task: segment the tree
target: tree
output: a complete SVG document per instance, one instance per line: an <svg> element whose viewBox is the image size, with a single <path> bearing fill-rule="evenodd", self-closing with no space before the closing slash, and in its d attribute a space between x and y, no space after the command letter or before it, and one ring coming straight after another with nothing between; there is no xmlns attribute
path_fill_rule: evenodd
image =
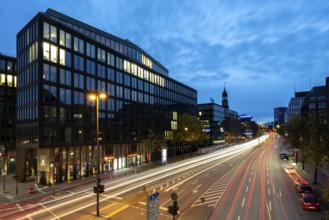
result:
<svg viewBox="0 0 329 220"><path fill-rule="evenodd" d="M313 165L314 171L314 178L313 183L317 185L317 172L319 167L322 163L326 154L327 156L329 151L328 138L329 131L328 127L328 123L327 125L324 120L321 119L318 114L308 115L305 125L305 137L303 140L303 154L307 159L308 162Z"/></svg>
<svg viewBox="0 0 329 220"><path fill-rule="evenodd" d="M178 115L177 122L177 130L174 131L173 141L178 144L187 144L191 148L190 144L197 143L203 143L210 140L210 139L209 135L208 135L202 131L203 128L201 123L198 119L197 117L189 115L190 114L180 114L182 115Z"/></svg>
<svg viewBox="0 0 329 220"><path fill-rule="evenodd" d="M298 162L298 150L302 150L302 141L306 138L303 138L304 134L304 127L303 118L302 120L301 116L295 115L289 119L285 124L285 131L287 134L286 138L285 136L284 142L294 148L294 152L296 152L296 166ZM304 159L302 159L303 167L304 170Z"/></svg>
<svg viewBox="0 0 329 220"><path fill-rule="evenodd" d="M155 159L156 165L159 158L160 158L161 150L165 145L166 147L166 142L163 136L164 135L157 134L152 130L148 130L148 134L146 135L146 139L145 139L142 141L144 145L151 148L153 157L152 160Z"/></svg>

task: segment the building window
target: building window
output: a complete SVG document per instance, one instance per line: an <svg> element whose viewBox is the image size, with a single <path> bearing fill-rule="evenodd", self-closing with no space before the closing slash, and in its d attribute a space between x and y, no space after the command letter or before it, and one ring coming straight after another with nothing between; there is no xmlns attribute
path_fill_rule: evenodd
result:
<svg viewBox="0 0 329 220"><path fill-rule="evenodd" d="M62 88L60 88L60 103L65 104L71 104L71 90Z"/></svg>
<svg viewBox="0 0 329 220"><path fill-rule="evenodd" d="M74 37L74 50L79 52L83 54L84 52L84 41L76 37Z"/></svg>
<svg viewBox="0 0 329 220"><path fill-rule="evenodd" d="M57 80L57 74L56 67L48 65L49 64L44 64L44 70L43 79L47 81L55 82L56 84Z"/></svg>
<svg viewBox="0 0 329 220"><path fill-rule="evenodd" d="M107 64L114 67L115 65L115 56L113 54L109 53L107 53L107 57L108 61L107 59Z"/></svg>
<svg viewBox="0 0 329 220"><path fill-rule="evenodd" d="M71 34L65 32L61 30L60 31L60 39L59 41L60 45L64 46L68 48L71 48Z"/></svg>
<svg viewBox="0 0 329 220"><path fill-rule="evenodd" d="M85 100L84 93L75 91L74 94L74 104L76 105L80 105L84 104L84 98Z"/></svg>
<svg viewBox="0 0 329 220"><path fill-rule="evenodd" d="M94 69L96 69L95 64L96 63L87 59L86 62L86 72L91 74L94 75L95 75L96 70Z"/></svg>
<svg viewBox="0 0 329 220"><path fill-rule="evenodd" d="M97 59L100 61L105 62L106 60L106 55L105 51L99 48L97 48Z"/></svg>
<svg viewBox="0 0 329 220"><path fill-rule="evenodd" d="M95 46L89 43L86 43L86 55L90 57L95 58Z"/></svg>
<svg viewBox="0 0 329 220"><path fill-rule="evenodd" d="M13 66L11 61L7 61L7 71L9 72L13 72Z"/></svg>
<svg viewBox="0 0 329 220"><path fill-rule="evenodd" d="M60 70L60 82L61 84L71 86L71 72L67 70L61 69Z"/></svg>
<svg viewBox="0 0 329 220"><path fill-rule="evenodd" d="M57 91L56 87L52 86L51 86L44 84L43 94L43 98L44 102L53 103L55 103L57 100Z"/></svg>
<svg viewBox="0 0 329 220"><path fill-rule="evenodd" d="M0 74L0 86L6 86L6 75L4 74Z"/></svg>
<svg viewBox="0 0 329 220"><path fill-rule="evenodd" d="M76 73L74 73L74 86L81 89L84 89L84 76L80 74Z"/></svg>
<svg viewBox="0 0 329 220"><path fill-rule="evenodd" d="M74 68L81 71L84 71L84 61L83 57L77 56L79 55L74 55Z"/></svg>
<svg viewBox="0 0 329 220"><path fill-rule="evenodd" d="M49 44L50 43L43 42L43 56L45 60L47 60L57 63L57 46Z"/></svg>
<svg viewBox="0 0 329 220"><path fill-rule="evenodd" d="M59 54L59 59L60 57L59 61L61 65L64 65L68 67L71 67L71 53L67 51L63 50L65 49L60 49Z"/></svg>
<svg viewBox="0 0 329 220"><path fill-rule="evenodd" d="M0 58L0 70L5 70L5 60L1 60Z"/></svg>
<svg viewBox="0 0 329 220"><path fill-rule="evenodd" d="M7 75L7 86L9 87L13 87L14 83L13 79L14 81L14 79L12 75Z"/></svg>
<svg viewBox="0 0 329 220"><path fill-rule="evenodd" d="M57 28L54 26L47 24L49 23L44 22L43 25L43 34L44 38L56 43L57 41Z"/></svg>

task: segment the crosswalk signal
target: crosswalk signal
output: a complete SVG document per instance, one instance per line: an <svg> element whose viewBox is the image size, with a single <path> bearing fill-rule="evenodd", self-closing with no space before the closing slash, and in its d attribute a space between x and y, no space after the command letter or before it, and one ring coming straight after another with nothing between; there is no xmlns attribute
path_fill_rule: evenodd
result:
<svg viewBox="0 0 329 220"><path fill-rule="evenodd" d="M168 213L173 215L173 206L169 206L167 207L168 209L167 211Z"/></svg>
<svg viewBox="0 0 329 220"><path fill-rule="evenodd" d="M99 184L99 193L103 193L105 189L105 186L101 184Z"/></svg>
<svg viewBox="0 0 329 220"><path fill-rule="evenodd" d="M172 212L173 215L178 215L178 212L179 208L177 202L178 201L173 201Z"/></svg>
<svg viewBox="0 0 329 220"><path fill-rule="evenodd" d="M98 193L98 189L97 186L94 186L93 189L94 193Z"/></svg>

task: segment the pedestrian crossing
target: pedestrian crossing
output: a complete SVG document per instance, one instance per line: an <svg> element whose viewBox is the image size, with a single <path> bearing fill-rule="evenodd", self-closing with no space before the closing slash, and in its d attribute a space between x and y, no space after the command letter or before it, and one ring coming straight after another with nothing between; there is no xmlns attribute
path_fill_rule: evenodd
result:
<svg viewBox="0 0 329 220"><path fill-rule="evenodd" d="M237 167L232 168L229 172L224 175L217 181L206 191L193 203L191 207L201 206L202 205L206 205L210 207L215 207L220 200L226 189L230 183L237 171L239 166L235 166Z"/></svg>

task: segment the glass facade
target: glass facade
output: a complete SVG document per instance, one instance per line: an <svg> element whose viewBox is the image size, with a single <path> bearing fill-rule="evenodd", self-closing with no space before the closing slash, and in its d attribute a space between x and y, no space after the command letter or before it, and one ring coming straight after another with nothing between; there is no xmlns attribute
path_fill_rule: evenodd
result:
<svg viewBox="0 0 329 220"><path fill-rule="evenodd" d="M16 71L16 58L10 56L2 55L0 52L0 170L4 169L10 172L15 172L16 156L15 148L16 134L16 88L17 84Z"/></svg>
<svg viewBox="0 0 329 220"><path fill-rule="evenodd" d="M52 10L48 9L45 13L40 13L25 27L17 35L18 52L17 143L21 148L30 149L22 151L22 159L28 162L20 167L22 175L26 173L31 174L34 169L39 175L39 183L48 184L69 180L91 175L95 173L95 122L96 118L95 109L95 103L88 99L88 95L93 92L106 93L108 98L99 102L99 110L101 157L104 165L100 168L102 172L118 169L152 160L152 149L142 143L147 135L147 131L151 130L164 136L166 132L171 130L171 125L173 112L196 114L197 91L169 77L168 70L130 41L121 39L89 26ZM43 165L42 160L46 163L52 164L51 168ZM33 161L36 154L37 162Z"/></svg>

